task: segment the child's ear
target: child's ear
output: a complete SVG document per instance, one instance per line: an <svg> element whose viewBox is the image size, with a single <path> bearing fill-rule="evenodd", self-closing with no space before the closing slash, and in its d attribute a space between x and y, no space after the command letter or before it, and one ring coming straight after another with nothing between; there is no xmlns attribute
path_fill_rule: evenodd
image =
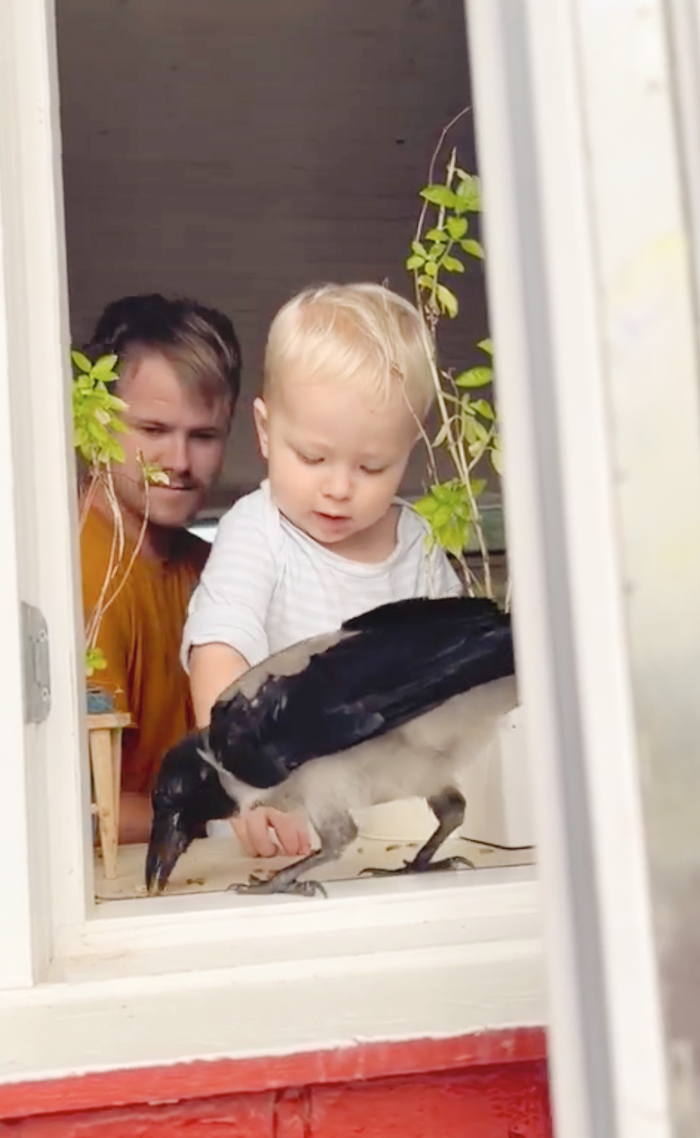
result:
<svg viewBox="0 0 700 1138"><path fill-rule="evenodd" d="M269 455L268 438L268 409L263 399L259 397L254 400L253 407L254 420L260 448L263 458L268 459Z"/></svg>

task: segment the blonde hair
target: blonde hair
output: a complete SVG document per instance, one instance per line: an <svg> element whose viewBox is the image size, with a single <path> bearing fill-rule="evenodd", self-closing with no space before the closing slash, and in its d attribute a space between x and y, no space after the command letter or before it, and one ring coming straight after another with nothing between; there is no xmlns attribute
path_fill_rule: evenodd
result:
<svg viewBox="0 0 700 1138"><path fill-rule="evenodd" d="M425 334L416 308L403 298L383 286L371 283L328 284L303 290L284 305L272 322L265 351L263 393L268 398L286 375L293 372L309 382L325 380L341 383L358 382L372 394L386 402L402 391L413 413L422 421L428 413L434 397L434 386Z"/></svg>

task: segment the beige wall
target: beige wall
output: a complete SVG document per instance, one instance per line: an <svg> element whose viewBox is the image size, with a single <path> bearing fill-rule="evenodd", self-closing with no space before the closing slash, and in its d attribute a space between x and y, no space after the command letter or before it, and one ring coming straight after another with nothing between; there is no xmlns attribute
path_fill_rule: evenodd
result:
<svg viewBox="0 0 700 1138"><path fill-rule="evenodd" d="M300 286L320 280L384 279L406 293L409 283L402 265L416 215L417 195L440 127L470 100L462 0L57 0L68 252L73 337L84 341L105 303L123 294L149 290L192 295L231 314L241 338L245 362L245 395L228 452L221 497L258 481L261 471L250 426L249 404L256 391L266 326L277 307ZM474 265L462 290L464 317L450 335L452 357L461 364L486 330L481 272ZM475 167L470 124L461 133L462 156L469 168ZM420 473L414 468L409 489L419 489Z"/></svg>

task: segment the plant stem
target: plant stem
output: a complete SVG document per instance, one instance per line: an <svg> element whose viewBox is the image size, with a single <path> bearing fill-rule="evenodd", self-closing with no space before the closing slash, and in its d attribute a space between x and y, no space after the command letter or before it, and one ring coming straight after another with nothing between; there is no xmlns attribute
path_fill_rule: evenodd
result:
<svg viewBox="0 0 700 1138"><path fill-rule="evenodd" d="M437 340L436 331L440 310L437 295L439 268L455 242L448 236L447 245L436 267L436 274L432 281L429 302L424 299L423 291L418 282L418 272L413 272L416 303L421 319L422 336L429 361L439 415L445 432L445 445L458 477L465 488L483 567L483 592L493 600L493 587L490 556L484 533L482 516L473 489L471 479L472 470L485 451L472 463L468 460L461 427L455 431L456 417L449 414L442 381L443 377L437 363ZM471 109L467 106L454 116L442 131L430 160L428 171L428 184L434 184L436 164L448 132ZM458 560L463 572L468 593L474 595L476 578L463 555ZM445 185L452 188L457 166L457 151L453 147L448 160ZM415 233L415 242L421 242L429 204L424 198ZM436 228L442 229L445 221L445 206L439 206ZM432 447L428 442L431 470L437 470Z"/></svg>
<svg viewBox="0 0 700 1138"><path fill-rule="evenodd" d="M129 561L122 575L121 583L117 585L113 594L99 607L99 615L88 642L89 648L96 648L98 635L101 623L107 611L114 603L120 594L133 567L134 562L138 557L145 537L148 524L149 502L149 484L147 478L143 478L143 485L146 489L146 502L138 538L134 545ZM124 529L122 519L122 515L117 504L118 524L122 532L122 538ZM122 539L122 547L120 557L117 562L116 569L121 564L124 553L124 544ZM104 600L105 589L101 589L100 600Z"/></svg>

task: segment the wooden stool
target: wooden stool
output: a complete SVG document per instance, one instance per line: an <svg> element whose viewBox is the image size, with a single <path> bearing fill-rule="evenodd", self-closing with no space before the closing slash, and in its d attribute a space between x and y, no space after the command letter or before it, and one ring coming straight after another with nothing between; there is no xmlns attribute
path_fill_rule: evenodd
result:
<svg viewBox="0 0 700 1138"><path fill-rule="evenodd" d="M112 879L116 877L117 871L122 743L122 731L130 722L130 715L121 711L87 715L90 757L93 780L95 803L104 867L105 878Z"/></svg>

